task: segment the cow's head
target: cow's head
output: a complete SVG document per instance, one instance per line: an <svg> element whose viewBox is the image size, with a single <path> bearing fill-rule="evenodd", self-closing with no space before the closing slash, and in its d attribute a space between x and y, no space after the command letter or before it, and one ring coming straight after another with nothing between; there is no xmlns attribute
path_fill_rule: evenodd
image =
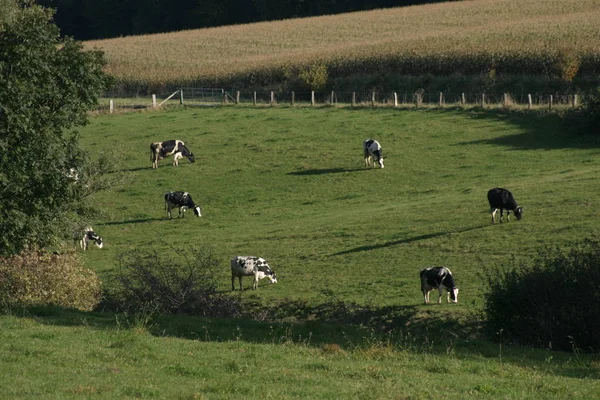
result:
<svg viewBox="0 0 600 400"><path fill-rule="evenodd" d="M103 249L103 241L101 237L99 235L92 231L88 231L87 236L89 240L93 241L96 246L97 247L101 249L102 247Z"/></svg>
<svg viewBox="0 0 600 400"><path fill-rule="evenodd" d="M522 218L522 211L523 213L522 207L518 207L514 210L514 214L518 221L519 220Z"/></svg>
<svg viewBox="0 0 600 400"><path fill-rule="evenodd" d="M201 211L201 210L200 206L197 206L193 209L196 216L200 217L202 216Z"/></svg>
<svg viewBox="0 0 600 400"><path fill-rule="evenodd" d="M458 297L459 289L455 287L453 288L448 290L449 296L450 296L450 300L454 303L457 303L458 301Z"/></svg>
<svg viewBox="0 0 600 400"><path fill-rule="evenodd" d="M195 162L195 158L193 154L194 153L189 153L189 155L187 157L190 162L193 163Z"/></svg>
<svg viewBox="0 0 600 400"><path fill-rule="evenodd" d="M277 277L274 271L271 271L271 274L267 275L267 276L272 284L277 283Z"/></svg>

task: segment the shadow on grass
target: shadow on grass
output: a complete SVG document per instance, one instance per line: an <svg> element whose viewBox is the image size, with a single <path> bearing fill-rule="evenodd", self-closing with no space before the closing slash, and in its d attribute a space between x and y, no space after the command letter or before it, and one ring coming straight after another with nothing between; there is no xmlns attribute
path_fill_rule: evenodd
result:
<svg viewBox="0 0 600 400"><path fill-rule="evenodd" d="M370 168L330 168L328 169L315 169L299 171L290 172L286 175L295 175L299 176L310 175L316 175L327 174L340 173L349 172L366 171Z"/></svg>
<svg viewBox="0 0 600 400"><path fill-rule="evenodd" d="M581 149L600 148L600 138L590 135L586 135L576 131L557 113L538 110L534 111L522 110L488 109L479 108L464 110L460 108L437 110L437 112L450 113L461 113L475 120L490 120L506 122L519 128L522 132L493 138L456 143L460 146L474 144L488 144L512 148L514 150L562 149L567 148Z"/></svg>
<svg viewBox="0 0 600 400"><path fill-rule="evenodd" d="M168 220L168 218L142 218L138 219L119 221L115 221L97 224L100 226L123 225L145 223L159 221Z"/></svg>
<svg viewBox="0 0 600 400"><path fill-rule="evenodd" d="M375 250L382 248L424 240L439 237L466 232L487 227L490 224L485 224L452 231L442 231L398 240L372 245L367 245L361 246L331 254L331 256L335 256L359 252Z"/></svg>
<svg viewBox="0 0 600 400"><path fill-rule="evenodd" d="M93 329L145 332L158 337L172 337L205 342L217 342L240 341L256 344L292 344L317 348L330 353L364 349L378 357L381 351L406 351L423 354L447 355L452 358L477 359L483 357L497 360L502 364L533 368L543 367L545 373L573 378L600 379L600 370L595 365L595 355L575 354L577 361L573 362L573 354L566 352L537 350L527 347L500 345L482 337L481 316L470 316L461 311L458 305L444 304L374 307L334 301L314 306L306 306L303 302L285 301L272 307L282 306L284 314L297 313L286 318L263 320L248 318L219 318L179 315L149 316L107 312L84 312L54 307L36 308L13 314L35 319L38 323L60 326L83 326Z"/></svg>

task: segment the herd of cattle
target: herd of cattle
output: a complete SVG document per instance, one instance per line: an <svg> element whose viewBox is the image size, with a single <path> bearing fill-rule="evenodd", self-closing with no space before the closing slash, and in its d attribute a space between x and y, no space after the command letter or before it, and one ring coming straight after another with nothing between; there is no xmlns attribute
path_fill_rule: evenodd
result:
<svg viewBox="0 0 600 400"><path fill-rule="evenodd" d="M447 293L447 302L458 303L458 291L452 273L447 267L433 267L420 270L421 289L425 304L429 303L429 293L436 288L439 292L438 303L440 303L445 289ZM267 277L271 283L277 283L277 277L264 258L253 256L236 256L231 259L231 275L232 291L235 290L235 278L239 278L239 289L243 291L242 276L253 276L253 289L257 289L259 280ZM493 188L488 191L487 196L490 208L492 223L496 222L496 212L500 211L499 221L503 223L503 215L506 210L506 219L508 223L510 213L513 212L518 221L522 216L522 208L518 204L509 190L501 188ZM195 162L194 156L182 140L169 140L162 142L155 142L150 145L152 168L157 169L159 160L173 156L173 166L178 166L179 159L186 157L191 163ZM192 209L196 216L201 217L201 208L193 200L189 193L181 191L171 191L164 194L165 208L170 219L172 208L178 208L178 217L184 217L186 209ZM363 142L363 149L365 166L384 168L384 159L380 143L372 139L368 139ZM99 248L103 248L103 239L88 226L84 231L83 238L79 241L82 249L86 250L91 242Z"/></svg>

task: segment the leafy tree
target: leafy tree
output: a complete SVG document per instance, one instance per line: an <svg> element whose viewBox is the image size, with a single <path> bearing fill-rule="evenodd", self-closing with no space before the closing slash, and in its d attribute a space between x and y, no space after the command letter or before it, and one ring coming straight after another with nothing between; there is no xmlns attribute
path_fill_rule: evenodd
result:
<svg viewBox="0 0 600 400"><path fill-rule="evenodd" d="M103 72L104 58L100 51L83 51L81 44L70 38L60 38L59 31L53 21L53 11L34 4L28 0L0 0L0 104L0 255L13 254L28 248L52 246L73 235L73 229L85 216L84 197L104 185L95 175L107 166L105 161L98 162L94 174L87 154L78 146L78 135L70 130L87 122L87 113L110 83L110 77Z"/></svg>

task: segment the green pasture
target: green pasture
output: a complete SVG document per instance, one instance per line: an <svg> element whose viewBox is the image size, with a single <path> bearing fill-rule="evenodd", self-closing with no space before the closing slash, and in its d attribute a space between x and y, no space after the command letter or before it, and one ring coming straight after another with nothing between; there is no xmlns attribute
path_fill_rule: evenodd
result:
<svg viewBox="0 0 600 400"><path fill-rule="evenodd" d="M267 307L298 299L315 306L333 299L371 306L391 328L383 333L366 326L310 321L223 320L184 316L147 319L140 316L48 310L0 317L0 398L295 398L428 399L432 398L591 399L600 393L600 359L596 356L498 345L480 338L468 324L480 324L483 301L483 276L490 265L503 265L513 257L528 261L544 246L568 248L578 240L600 233L600 142L572 134L555 115L476 109L412 109L328 107L221 107L177 108L166 110L94 116L81 132L81 143L93 157L108 151L122 160L113 173L124 173L123 185L93 196L89 202L105 211L105 216L92 224L105 241L105 249L82 252L82 261L105 281L118 267L117 255L130 250L156 249L162 251L210 246L223 263L217 277L220 292L231 292L229 261L235 255L258 255L268 260L280 280L272 286L264 279L257 291L250 290L251 279L245 278L246 291L231 294ZM453 272L460 290L459 304L423 305L417 274L422 267L446 264ZM524 210L523 220L491 225L486 192L495 185L510 189ZM151 169L150 142L181 138L197 157L194 164L181 159L179 167L172 167L170 159L161 161L158 170ZM202 207L203 217L167 218L162 195L171 190L187 190ZM384 169L365 169L361 146L366 137L380 140L386 160Z"/></svg>
<svg viewBox="0 0 600 400"><path fill-rule="evenodd" d="M476 275L490 263L501 263L512 255L529 259L544 245L565 247L599 231L598 146L582 137L569 136L557 118L479 110L414 110L323 108L225 108L180 109L96 117L81 133L83 146L92 153L115 152L123 159L119 169L126 173L126 183L90 200L108 213L106 219L95 221L93 226L105 239L105 249L84 254L86 265L102 274L117 268L116 256L123 251L144 248L212 246L223 261L220 288L230 290L229 259L236 255L257 255L266 258L279 276L279 283L259 289L261 299L301 298L317 301L324 290L342 300L404 306L421 303L417 271L429 265L447 265L452 269L461 289L461 307L478 307L482 304L481 279ZM487 189L497 186L509 188L524 208L524 220L492 226L486 197ZM196 164L183 159L178 167L171 166L171 160L162 160L157 171L151 168L149 146L152 141L181 138L196 156ZM203 218L168 219L164 210L163 193L173 190L187 190L203 208ZM362 141L369 137L381 141L387 164L383 170L363 168Z"/></svg>

